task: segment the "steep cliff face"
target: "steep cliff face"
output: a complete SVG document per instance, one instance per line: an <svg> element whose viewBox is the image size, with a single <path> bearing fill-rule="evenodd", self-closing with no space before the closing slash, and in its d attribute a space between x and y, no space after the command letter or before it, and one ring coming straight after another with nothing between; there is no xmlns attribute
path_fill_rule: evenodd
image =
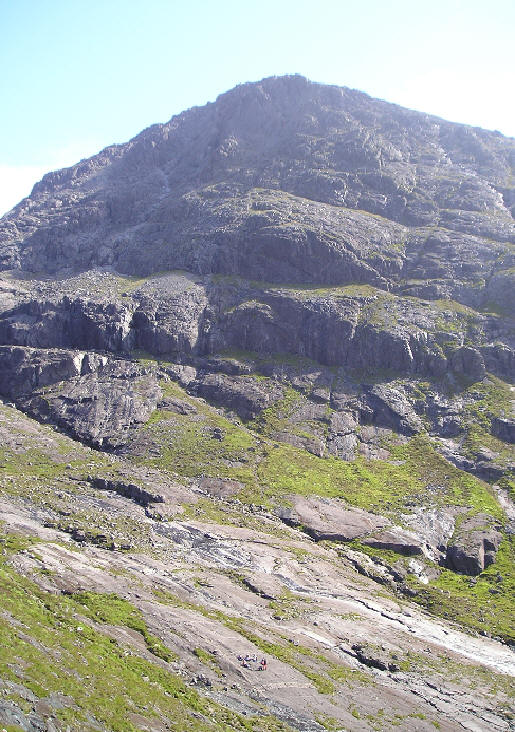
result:
<svg viewBox="0 0 515 732"><path fill-rule="evenodd" d="M182 268L202 273L215 271L275 281L333 284L364 281L374 284L385 279L475 279L476 259L481 258L483 279L512 266L505 243L512 240L514 144L499 134L457 125L369 98L360 92L314 84L300 77L284 77L236 87L212 104L186 112L163 125L152 126L127 144L112 147L68 169L48 174L2 222L2 254L6 266L49 272L109 265L122 272L147 275L160 269Z"/></svg>
<svg viewBox="0 0 515 732"><path fill-rule="evenodd" d="M157 571L163 603L170 593L166 565L175 550L192 554L208 585L183 580L172 604L181 633L172 639L148 586L137 605L157 635L167 671L204 665L210 675L194 682L237 715L215 728L246 729L236 713L256 713L251 682L220 641L220 632L278 659L291 687L314 686L308 703L262 686L260 699L271 715L255 730L356 728L360 717L380 714L360 693L353 696L355 714L338 701L335 685L348 683L340 659L388 673L428 667L427 659L403 656L413 639L363 625L361 643L341 642L340 583L349 583L350 602L368 603L375 583L396 602L415 602L437 615L504 641L513 640L513 507L515 330L514 273L515 143L499 134L458 125L370 98L360 92L315 84L295 75L239 86L203 108L194 108L70 168L48 174L21 203L0 220L0 387L1 487L5 511L26 532L54 540L64 536L117 572L116 551L133 556L134 589ZM122 592L119 583L95 575L91 555L74 580L49 550L48 567L57 567L57 580L40 591ZM326 641L312 628L311 611L320 601L317 579L278 555L292 551L297 563L320 562L331 589L324 590ZM452 730L478 722L463 706L441 707L444 691L425 701ZM206 639L192 662L184 640L190 612L196 612ZM405 699L419 683L402 678L402 710L392 722L409 731L416 711ZM484 658L504 672L503 649L482 656L478 639L473 649L461 640L466 658ZM482 708L480 724L507 731L500 695L495 713ZM284 634L299 630L312 645L298 654L284 645ZM239 688L246 701L240 707L222 685L223 673ZM219 533L242 530L246 544L236 551ZM97 729L110 729L110 716L85 706ZM448 633L420 623L417 632L426 643ZM264 611L275 642L268 644L255 628ZM382 697L389 703L394 684L379 677ZM23 574L31 562L16 554L13 565ZM259 561L254 557L253 542L267 544ZM238 620L222 614L234 599ZM335 655L321 662L320 643ZM357 570L367 589L349 582ZM0 703L0 720L15 724ZM379 632L394 645L380 649ZM34 724L47 724L35 707ZM83 610L92 599L76 597ZM329 706L320 698L335 693Z"/></svg>

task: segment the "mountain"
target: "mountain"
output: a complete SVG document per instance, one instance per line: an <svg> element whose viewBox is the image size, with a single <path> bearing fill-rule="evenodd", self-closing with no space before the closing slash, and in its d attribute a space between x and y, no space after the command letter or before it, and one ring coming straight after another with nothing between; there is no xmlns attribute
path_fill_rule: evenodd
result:
<svg viewBox="0 0 515 732"><path fill-rule="evenodd" d="M290 75L239 86L204 107L192 109L76 165L47 175L0 223L0 502L3 516L1 630L6 655L0 657L0 720L10 730L259 730L474 729L509 730L514 617L513 386L515 370L514 283L515 141L497 133L455 124L349 91ZM268 659L265 672L244 656Z"/></svg>

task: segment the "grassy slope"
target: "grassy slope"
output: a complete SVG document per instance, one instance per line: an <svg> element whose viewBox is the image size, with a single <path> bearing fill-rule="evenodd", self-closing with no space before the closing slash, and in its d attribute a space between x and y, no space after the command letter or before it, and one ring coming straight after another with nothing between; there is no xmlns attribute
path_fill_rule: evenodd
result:
<svg viewBox="0 0 515 732"><path fill-rule="evenodd" d="M163 387L166 393L190 402L199 412L193 417L166 411L155 411L145 430L160 451L157 457L136 457L136 462L186 477L222 477L240 481L245 485L239 497L242 501L269 504L285 500L290 495L312 495L341 498L358 507L394 516L414 504L468 506L475 512L484 511L502 519L502 511L488 485L451 465L436 453L428 440L423 437L415 437L406 445L392 447L392 462L360 459L347 463L335 457L321 458L302 449L274 441L263 434L258 433L228 419L202 401L189 396L176 384L164 383ZM287 394L285 412L289 409Z"/></svg>

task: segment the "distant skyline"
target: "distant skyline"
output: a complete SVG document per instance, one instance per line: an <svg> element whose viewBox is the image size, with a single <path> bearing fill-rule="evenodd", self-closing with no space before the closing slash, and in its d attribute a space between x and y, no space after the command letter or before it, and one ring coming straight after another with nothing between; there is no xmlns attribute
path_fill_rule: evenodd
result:
<svg viewBox="0 0 515 732"><path fill-rule="evenodd" d="M0 0L0 90L4 108L0 120L0 216L30 192L33 185L47 171L73 164L111 144L126 141L154 122L163 122L187 108L204 104L238 84L274 75L299 73L314 81L355 88L382 99L457 122L496 130L515 137L513 38L515 34L515 3L511 0L433 0L427 3L416 0L364 0L359 4L345 0L266 0L243 2L239 0L144 0Z"/></svg>

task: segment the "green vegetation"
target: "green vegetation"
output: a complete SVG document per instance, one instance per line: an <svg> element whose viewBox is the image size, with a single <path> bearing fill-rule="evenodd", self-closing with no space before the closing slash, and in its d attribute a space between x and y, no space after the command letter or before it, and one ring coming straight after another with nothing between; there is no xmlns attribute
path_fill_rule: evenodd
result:
<svg viewBox="0 0 515 732"><path fill-rule="evenodd" d="M497 454L496 462L512 461L515 457L513 446L507 444L498 439L491 434L492 422L493 418L505 416L513 399L513 394L510 385L489 373L484 380L468 387L464 393L465 405L463 421L466 432L464 447L467 455L474 457L485 447Z"/></svg>
<svg viewBox="0 0 515 732"><path fill-rule="evenodd" d="M290 591L291 590L284 589L280 596L275 600L271 600L269 603L269 607L272 612L273 619L282 620L290 619L301 616L305 610L301 604L306 602L306 598Z"/></svg>
<svg viewBox="0 0 515 732"><path fill-rule="evenodd" d="M339 732L342 728L341 723L338 719L324 715L315 715L315 719L323 728L329 732Z"/></svg>
<svg viewBox="0 0 515 732"><path fill-rule="evenodd" d="M242 425L230 421L200 400L194 400L175 384L164 384L167 392L195 405L197 413L192 416L163 411L154 412L146 428L159 451L156 457L140 457L135 460L188 478L206 476L237 480L244 486L238 496L241 501L271 506L277 502L284 502L291 495L311 495L340 498L353 505L395 517L413 504L467 506L474 512L487 512L502 521L503 513L493 494L485 483L454 467L437 454L430 441L422 436L413 437L407 444L390 446L392 461L367 461L361 457L349 463L332 456L322 458L290 445L275 442L264 435L282 428L303 397L292 389L287 389L284 398L265 411L256 424L265 433L262 438Z"/></svg>
<svg viewBox="0 0 515 732"><path fill-rule="evenodd" d="M410 578L410 585L418 591L414 600L435 614L453 620L468 629L485 632L500 637L507 642L515 642L515 608L512 600L515 595L515 539L510 535L505 537L498 551L495 562L487 568L478 576L473 578L455 573L446 569L442 570L438 578L427 585L422 585L414 578Z"/></svg>
<svg viewBox="0 0 515 732"><path fill-rule="evenodd" d="M247 426L268 437L274 437L283 432L304 439L309 443L327 434L328 427L326 423L307 419L302 415L302 411L308 404L306 396L290 387L286 387L282 398L273 403L270 407L264 409L256 420L249 422Z"/></svg>
<svg viewBox="0 0 515 732"><path fill-rule="evenodd" d="M417 577L409 573L409 560L391 551L369 547L357 541L350 542L348 546L369 556L384 565L407 571L406 584L417 593L412 599L433 614L455 622L467 630L475 632L485 632L509 642L515 641L515 609L513 603L515 592L515 541L511 535L507 535L503 540L496 556L495 562L476 577L466 576L437 566L429 560L418 558L428 565L428 569L437 569L439 575L427 584L422 584Z"/></svg>
<svg viewBox="0 0 515 732"><path fill-rule="evenodd" d="M466 413L469 418L473 418L483 426L489 428L493 417L504 416L513 398L513 393L510 386L494 375L488 374L486 378L479 382L476 382L466 390L464 397L473 398L466 409Z"/></svg>
<svg viewBox="0 0 515 732"><path fill-rule="evenodd" d="M30 500L34 504L50 508L56 513L56 518L48 521L48 525L74 535L80 534L88 541L110 549L115 545L148 550L151 546L150 537L150 527L127 515L113 515L92 505L86 512L76 495L95 497L98 493L88 483L89 476L118 478L117 468L104 456L87 452L67 438L57 435L55 440L47 441L46 429L38 427L37 436L40 447L29 446L24 453L19 453L8 447L0 448L0 493L17 496Z"/></svg>
<svg viewBox="0 0 515 732"><path fill-rule="evenodd" d="M100 622L115 626L124 626L132 629L140 633L148 650L153 654L167 662L177 659L176 655L170 652L160 639L150 633L140 611L135 608L132 604L114 594L104 594L88 592L82 592L72 595L73 599L82 606L82 614L97 622Z"/></svg>
<svg viewBox="0 0 515 732"><path fill-rule="evenodd" d="M165 410L155 410L146 426L149 436L160 448L159 457L142 458L134 458L136 462L161 468L185 477L196 477L202 475L234 479L246 483L253 481L252 465L247 465L250 461L250 455L257 447L256 437L239 425L235 425L199 400L193 400L175 384L164 382L162 386L164 393L169 396L174 396L194 404L197 415L184 415Z"/></svg>
<svg viewBox="0 0 515 732"><path fill-rule="evenodd" d="M213 670L217 675L217 676L222 677L223 673L220 667L219 662L217 656L198 647L193 650L193 654L204 664Z"/></svg>
<svg viewBox="0 0 515 732"><path fill-rule="evenodd" d="M408 444L392 447L392 458L402 464L394 464L390 462L357 460L350 462L345 462L332 457L320 458L293 447L282 445L270 449L258 467L258 474L264 497L277 497L290 494L313 495L344 498L350 504L389 515L395 515L413 503L470 506L475 512L484 511L501 518L502 512L496 500L484 483L455 468L437 454L430 442L422 437L414 437Z"/></svg>
<svg viewBox="0 0 515 732"><path fill-rule="evenodd" d="M287 427L291 429L292 425L290 424L289 419L294 413L297 407L305 402L305 398L297 391L290 387L286 388L282 399L279 400L270 407L262 411L255 423L256 427L265 434L279 432Z"/></svg>
<svg viewBox="0 0 515 732"><path fill-rule="evenodd" d="M3 536L0 563L0 644L3 652L0 661L0 678L20 683L42 700L58 691L67 702L54 713L63 724L79 725L84 732L92 732L102 725L115 732L140 732L141 728L130 720L134 713L149 719L164 719L170 730L200 732L222 729L243 732L285 732L290 728L273 717L265 715L245 718L200 695L179 677L163 666L162 654L158 653L159 663L154 664L140 657L132 647L126 647L90 626L88 620L125 625L140 632L156 655L155 640L148 632L136 610L128 603L115 597L85 593L69 596L57 595L41 590L34 583L18 574L9 564L8 557L28 543L15 537ZM157 650L165 648L160 641Z"/></svg>

